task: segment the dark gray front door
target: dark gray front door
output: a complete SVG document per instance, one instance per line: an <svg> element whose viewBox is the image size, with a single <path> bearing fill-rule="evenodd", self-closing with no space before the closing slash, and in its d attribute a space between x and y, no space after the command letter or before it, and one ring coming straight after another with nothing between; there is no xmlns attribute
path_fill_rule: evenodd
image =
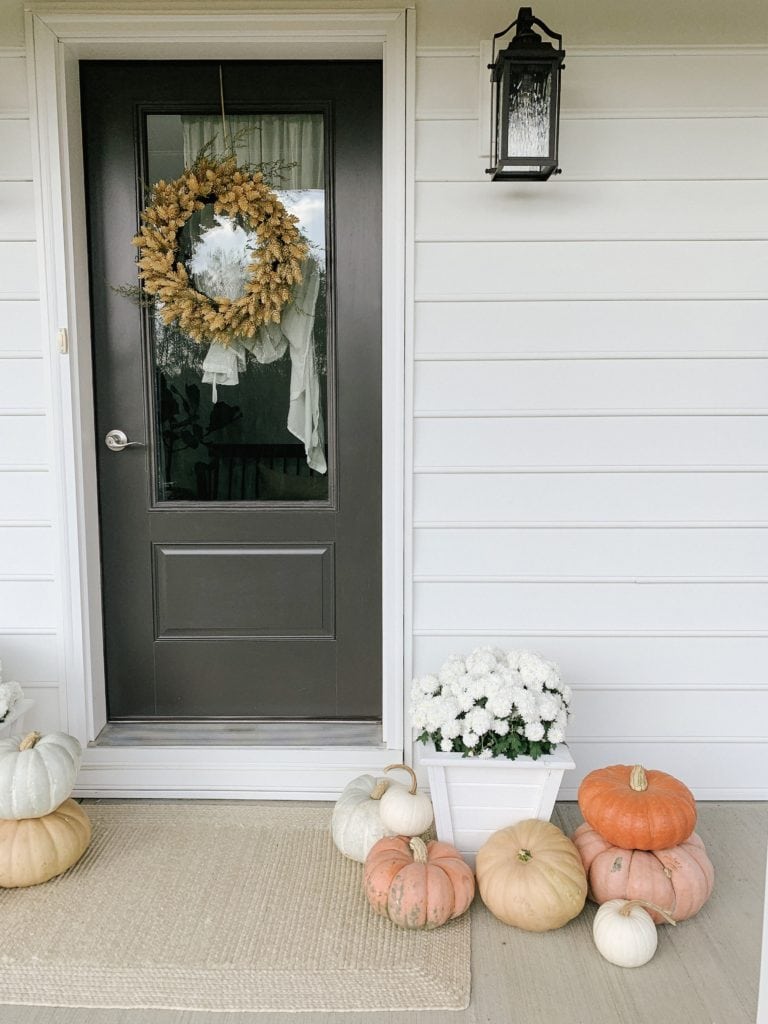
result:
<svg viewBox="0 0 768 1024"><path fill-rule="evenodd" d="M233 62L222 64L227 131L222 127L218 62L82 62L81 75L87 192L108 711L110 720L240 718L380 719L381 710L381 395L380 391L381 257L381 65L373 62ZM136 250L131 245L148 185L177 177L203 148L217 155L225 138L241 162L261 167L287 207L296 214L311 248L304 284L280 330L255 335L236 354L197 344L137 300ZM248 243L248 224L218 221L208 206L181 233L181 251L198 289L217 296L238 288L237 266ZM115 428L140 445L112 452L103 439Z"/></svg>

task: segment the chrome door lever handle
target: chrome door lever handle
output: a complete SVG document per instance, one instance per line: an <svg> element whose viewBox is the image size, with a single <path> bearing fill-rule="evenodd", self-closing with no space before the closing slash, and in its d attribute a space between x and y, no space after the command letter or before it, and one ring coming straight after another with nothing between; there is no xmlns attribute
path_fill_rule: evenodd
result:
<svg viewBox="0 0 768 1024"><path fill-rule="evenodd" d="M105 437L105 444L112 452L120 452L129 447L140 447L144 445L141 442L129 441L125 432L119 429L113 429L108 432Z"/></svg>

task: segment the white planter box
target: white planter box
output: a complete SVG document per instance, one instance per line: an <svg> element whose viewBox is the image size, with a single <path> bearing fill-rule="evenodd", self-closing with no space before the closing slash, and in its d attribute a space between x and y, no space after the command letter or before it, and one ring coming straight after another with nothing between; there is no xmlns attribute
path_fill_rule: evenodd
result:
<svg viewBox="0 0 768 1024"><path fill-rule="evenodd" d="M420 763L428 768L430 792L435 814L435 824L438 838L455 846L470 865L474 868L476 853L494 831L532 817L549 821L564 773L576 766L566 745L561 744L552 753L535 760L525 755L514 760L502 758L488 759L464 758L460 753L439 753L429 744L420 757Z"/></svg>
<svg viewBox="0 0 768 1024"><path fill-rule="evenodd" d="M0 724L0 738L7 737L13 734L24 733L24 723L25 717L34 705L34 701L30 699L21 699L15 706L4 720Z"/></svg>

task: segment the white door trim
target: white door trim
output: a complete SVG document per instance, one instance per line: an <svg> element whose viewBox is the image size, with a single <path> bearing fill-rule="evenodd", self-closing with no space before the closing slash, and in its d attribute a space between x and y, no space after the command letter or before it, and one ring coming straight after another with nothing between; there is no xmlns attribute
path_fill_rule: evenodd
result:
<svg viewBox="0 0 768 1024"><path fill-rule="evenodd" d="M67 729L85 745L94 740L106 721L102 625L85 206L78 72L79 59L382 59L383 68L383 259L382 382L383 748L271 748L87 747L77 792L81 795L142 795L330 798L352 774L382 766L402 754L404 746L404 690L406 589L406 461L411 445L405 403L407 389L405 353L411 332L406 297L410 293L407 239L412 232L410 166L414 113L411 75L414 41L413 10L172 13L132 10L108 3L98 12L73 5L32 5L26 16L27 46L42 290L41 303L49 371L52 457L60 537L61 619L59 623L62 707ZM58 351L61 328L68 333L68 354Z"/></svg>

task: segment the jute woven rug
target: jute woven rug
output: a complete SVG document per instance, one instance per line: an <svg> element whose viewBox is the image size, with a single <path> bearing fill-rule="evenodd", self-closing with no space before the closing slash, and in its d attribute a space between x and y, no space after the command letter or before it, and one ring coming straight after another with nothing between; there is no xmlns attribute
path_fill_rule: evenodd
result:
<svg viewBox="0 0 768 1024"><path fill-rule="evenodd" d="M344 1011L465 1008L470 998L470 915L429 933L403 931L371 912L362 890L362 866L339 855L329 837L330 808L319 805L126 801L85 805L94 827L93 843L79 864L49 884L18 890L0 890L0 1002L74 1007L203 1009L217 1011Z"/></svg>

